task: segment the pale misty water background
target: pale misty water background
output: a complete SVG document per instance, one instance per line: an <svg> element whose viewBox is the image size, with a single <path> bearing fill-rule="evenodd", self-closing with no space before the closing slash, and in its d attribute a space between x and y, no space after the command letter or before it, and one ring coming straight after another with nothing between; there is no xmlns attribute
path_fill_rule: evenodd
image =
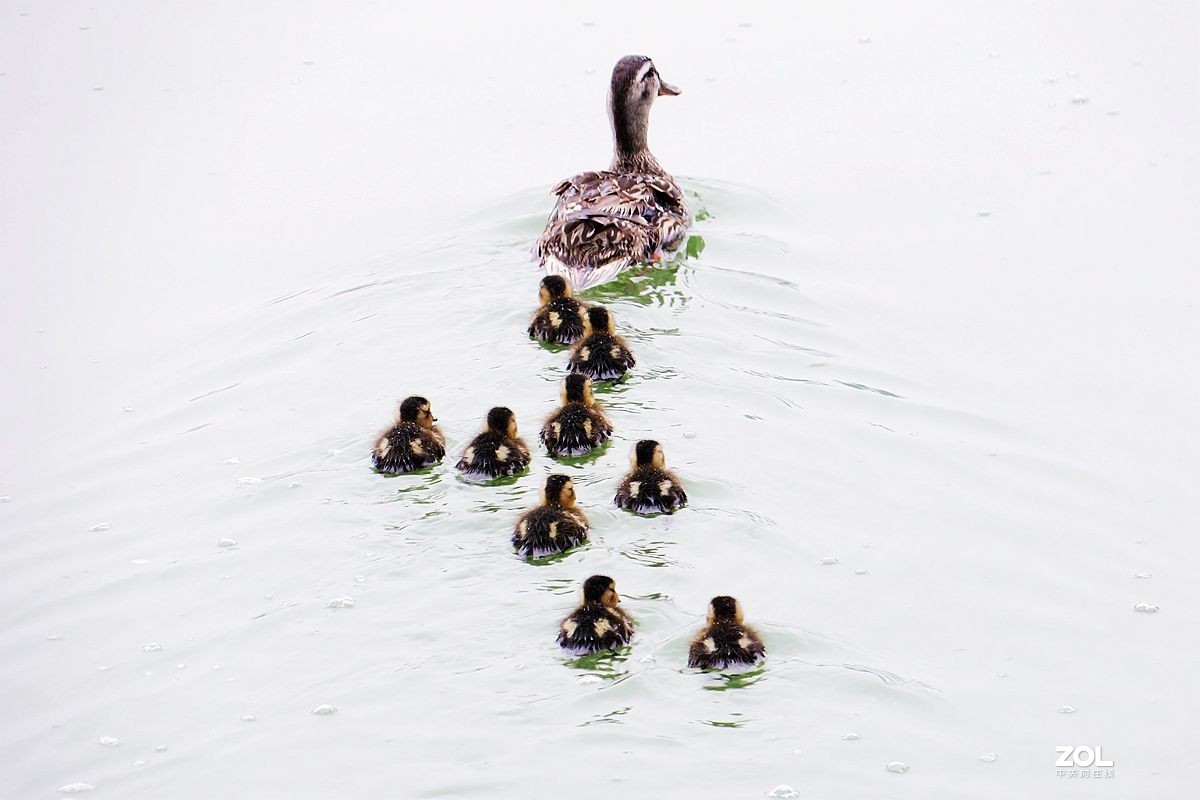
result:
<svg viewBox="0 0 1200 800"><path fill-rule="evenodd" d="M691 5L682 16L663 7L410 13L382 2L336 12L310 3L210 4L202 12L156 4L11 3L0 3L1 258L6 269L0 611L0 797L38 798L82 782L98 797L759 797L785 783L805 797L1189 797L1196 781L1196 507L1198 112L1197 11L1180 4L972 4L790 9ZM462 483L447 464L421 475L386 479L369 470L369 445L408 392L430 396L456 456L494 403L512 406L529 441L556 400L566 357L523 338L539 275L526 259L558 178L608 161L603 98L613 60L645 51L685 94L656 104L650 143L711 217L696 224L702 255L599 290L640 359L628 382L603 393L617 436L599 455L567 463L593 527L591 545L560 560L530 566L510 554L510 527L556 465L539 452L529 474L488 488ZM552 639L585 576L613 574L639 629L627 655L568 664ZM764 668L732 678L686 670L686 644L714 593L736 594L770 648ZM660 438L693 503L676 516L638 519L609 507L633 441ZM1055 745L1099 745L1116 764L1112 779L1058 778Z"/></svg>

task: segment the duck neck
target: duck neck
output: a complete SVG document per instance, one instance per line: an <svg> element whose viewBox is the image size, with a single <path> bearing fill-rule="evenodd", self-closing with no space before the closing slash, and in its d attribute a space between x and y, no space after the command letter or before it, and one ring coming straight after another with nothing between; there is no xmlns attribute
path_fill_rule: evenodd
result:
<svg viewBox="0 0 1200 800"><path fill-rule="evenodd" d="M647 141L648 129L648 109L631 107L610 97L609 109L614 141L614 156L610 169L615 172L647 172L661 174L663 170L649 150Z"/></svg>

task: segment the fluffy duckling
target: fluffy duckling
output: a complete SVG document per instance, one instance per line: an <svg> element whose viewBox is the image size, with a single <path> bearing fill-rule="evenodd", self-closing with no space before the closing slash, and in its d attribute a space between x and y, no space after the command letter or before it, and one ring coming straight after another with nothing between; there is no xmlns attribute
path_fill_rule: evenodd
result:
<svg viewBox="0 0 1200 800"><path fill-rule="evenodd" d="M686 504L687 496L678 478L665 468L665 459L662 447L656 440L642 440L636 444L632 461L632 469L619 486L615 498L615 503L619 507L641 513L672 512Z"/></svg>
<svg viewBox="0 0 1200 800"><path fill-rule="evenodd" d="M522 515L515 528L512 541L519 555L529 558L563 552L586 542L588 537L588 520L581 510L575 507L576 496L572 480L565 474L552 474L547 479L542 494L541 504Z"/></svg>
<svg viewBox="0 0 1200 800"><path fill-rule="evenodd" d="M445 437L436 425L429 401L421 396L410 396L400 403L397 422L376 440L372 453L372 464L378 471L395 474L410 472L440 462L445 454Z"/></svg>
<svg viewBox="0 0 1200 800"><path fill-rule="evenodd" d="M636 364L636 359L624 339L615 333L611 316L605 307L594 306L588 308L586 315L589 331L574 347L569 358L568 368L570 372L584 374L595 380L619 379Z"/></svg>
<svg viewBox="0 0 1200 800"><path fill-rule="evenodd" d="M620 599L616 591L615 582L607 576L595 575L583 582L583 602L559 624L558 642L562 648L578 654L592 653L602 650L614 650L629 642L633 633L632 623L628 615L619 605Z"/></svg>
<svg viewBox="0 0 1200 800"><path fill-rule="evenodd" d="M693 638L689 650L689 667L708 669L725 669L732 665L746 665L754 663L765 655L765 647L759 634L751 627L744 625L740 603L735 598L728 596L717 596L710 601L706 626Z"/></svg>
<svg viewBox="0 0 1200 800"><path fill-rule="evenodd" d="M533 318L528 330L530 338L553 343L572 344L584 336L586 327L582 304L572 296L570 286L561 275L548 275L541 280L539 292L540 306Z"/></svg>
<svg viewBox="0 0 1200 800"><path fill-rule="evenodd" d="M507 407L493 407L486 417L484 430L470 444L457 464L457 468L468 476L479 477L495 477L511 475L523 470L530 463L531 453L523 440L518 437L515 415Z"/></svg>
<svg viewBox="0 0 1200 800"><path fill-rule="evenodd" d="M562 396L562 407L547 418L539 434L551 457L582 455L599 446L609 439L613 429L611 423L594 397L590 377L574 372L565 378Z"/></svg>

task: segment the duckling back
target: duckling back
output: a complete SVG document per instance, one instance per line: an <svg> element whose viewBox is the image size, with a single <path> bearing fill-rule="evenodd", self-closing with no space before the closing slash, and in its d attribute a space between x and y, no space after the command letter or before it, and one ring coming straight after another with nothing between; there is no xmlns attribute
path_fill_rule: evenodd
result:
<svg viewBox="0 0 1200 800"><path fill-rule="evenodd" d="M585 516L577 510L567 510L546 506L541 506L526 513L518 522L512 538L513 544L519 555L526 557L537 557L566 551L588 541L588 524Z"/></svg>
<svg viewBox="0 0 1200 800"><path fill-rule="evenodd" d="M558 344L572 344L581 339L586 331L579 301L572 297L560 297L552 300L537 311L527 331L531 338Z"/></svg>
<svg viewBox="0 0 1200 800"><path fill-rule="evenodd" d="M521 471L529 464L531 454L524 442L493 431L485 431L476 437L458 462L457 469L469 475L476 476L496 477L511 475Z"/></svg>
<svg viewBox="0 0 1200 800"><path fill-rule="evenodd" d="M436 429L430 430L422 427L416 423L407 421L399 423L379 437L372 452L372 464L378 471L389 473L405 473L426 467L441 461L445 454L444 441Z"/></svg>
<svg viewBox="0 0 1200 800"><path fill-rule="evenodd" d="M629 642L633 633L632 625L627 615L619 608L609 608L597 603L585 603L560 623L557 642L565 649L580 654L597 652L603 650L615 650Z"/></svg>
<svg viewBox="0 0 1200 800"><path fill-rule="evenodd" d="M689 667L708 669L724 669L733 665L752 664L765 655L765 646L757 633L752 629L731 621L718 621L708 626L698 634L692 642L689 649Z"/></svg>
<svg viewBox="0 0 1200 800"><path fill-rule="evenodd" d="M678 478L667 470L651 466L643 466L637 468L626 477L619 486L614 500L617 506L640 513L672 512L687 503L687 495Z"/></svg>
<svg viewBox="0 0 1200 800"><path fill-rule="evenodd" d="M582 373L595 380L617 380L637 364L632 352L622 338L615 334L596 332L578 342L569 356L568 371Z"/></svg>
<svg viewBox="0 0 1200 800"><path fill-rule="evenodd" d="M612 432L612 425L604 414L597 409L589 407L580 402L569 402L547 419L539 434L551 457L583 455L608 440Z"/></svg>

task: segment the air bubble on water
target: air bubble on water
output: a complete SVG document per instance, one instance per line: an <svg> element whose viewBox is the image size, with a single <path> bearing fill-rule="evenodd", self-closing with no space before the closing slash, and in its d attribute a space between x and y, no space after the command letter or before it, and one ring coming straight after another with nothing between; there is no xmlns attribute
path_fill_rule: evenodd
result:
<svg viewBox="0 0 1200 800"><path fill-rule="evenodd" d="M229 548L236 547L238 543L236 540L229 538L222 538L217 541L218 547L225 548Z"/></svg>
<svg viewBox="0 0 1200 800"><path fill-rule="evenodd" d="M1081 105L1086 104L1091 100L1088 96L1080 94L1076 94L1071 97L1071 103L1077 105Z"/></svg>
<svg viewBox="0 0 1200 800"><path fill-rule="evenodd" d="M1068 705L1064 705L1059 707L1058 712L1064 714L1071 714L1076 712L1076 708L1072 706Z"/></svg>
<svg viewBox="0 0 1200 800"><path fill-rule="evenodd" d="M1134 607L1135 611L1143 613L1157 613L1160 607L1156 604L1143 602L1139 602Z"/></svg>
<svg viewBox="0 0 1200 800"><path fill-rule="evenodd" d="M73 782L58 787L57 791L66 794L75 794L90 791L94 789L94 785L83 782Z"/></svg>
<svg viewBox="0 0 1200 800"><path fill-rule="evenodd" d="M156 652L162 650L163 648L162 644L155 642L145 643L142 648L143 652L148 653Z"/></svg>
<svg viewBox="0 0 1200 800"><path fill-rule="evenodd" d="M997 753L987 752L989 753L984 753L979 756L979 761L990 763L996 761L997 757Z"/></svg>
<svg viewBox="0 0 1200 800"><path fill-rule="evenodd" d="M865 568L859 568L854 570L854 575L864 575L868 574L868 570Z"/></svg>
<svg viewBox="0 0 1200 800"><path fill-rule="evenodd" d="M766 793L766 797L777 798L796 798L800 797L800 793L791 786L785 784L781 784Z"/></svg>
<svg viewBox="0 0 1200 800"><path fill-rule="evenodd" d="M241 717L241 721L246 722L252 722L256 721L256 716L252 715L244 715Z"/></svg>
<svg viewBox="0 0 1200 800"><path fill-rule="evenodd" d="M105 747L111 748L119 746L121 742L120 738L109 736L103 736L98 739L99 744Z"/></svg>
<svg viewBox="0 0 1200 800"><path fill-rule="evenodd" d="M839 559L835 557L826 557L821 559L819 563L826 566L833 565L839 563Z"/></svg>
<svg viewBox="0 0 1200 800"><path fill-rule="evenodd" d="M336 609L353 608L355 604L355 598L348 596L331 599L327 605L328 608Z"/></svg>
<svg viewBox="0 0 1200 800"><path fill-rule="evenodd" d="M1139 573L1134 573L1133 577L1140 579L1148 579L1152 577L1152 573L1148 572L1137 572Z"/></svg>
<svg viewBox="0 0 1200 800"><path fill-rule="evenodd" d="M239 485L247 486L251 485L255 485L263 483L263 479L259 477L249 476L241 477L237 481Z"/></svg>
<svg viewBox="0 0 1200 800"><path fill-rule="evenodd" d="M687 431L682 434L685 439L691 439L696 437L696 433L693 431Z"/></svg>
<svg viewBox="0 0 1200 800"><path fill-rule="evenodd" d="M335 714L338 710L335 706L328 704L322 704L311 709L310 713L314 715L322 715L322 716Z"/></svg>
<svg viewBox="0 0 1200 800"><path fill-rule="evenodd" d="M289 483L288 488L296 488L302 485L297 481L293 481Z"/></svg>
<svg viewBox="0 0 1200 800"><path fill-rule="evenodd" d="M222 461L222 464L233 465L240 464L240 458L236 456L232 456Z"/></svg>
<svg viewBox="0 0 1200 800"><path fill-rule="evenodd" d="M89 531L94 532L101 532L110 530L113 526L109 523L105 522L101 522L93 525L89 529Z"/></svg>
<svg viewBox="0 0 1200 800"><path fill-rule="evenodd" d="M910 769L909 765L904 762L897 761L893 761L886 764L886 769L890 772L897 774L906 774Z"/></svg>
<svg viewBox="0 0 1200 800"><path fill-rule="evenodd" d="M861 739L861 735L857 733L850 732L843 735L841 737L843 741L855 741Z"/></svg>

